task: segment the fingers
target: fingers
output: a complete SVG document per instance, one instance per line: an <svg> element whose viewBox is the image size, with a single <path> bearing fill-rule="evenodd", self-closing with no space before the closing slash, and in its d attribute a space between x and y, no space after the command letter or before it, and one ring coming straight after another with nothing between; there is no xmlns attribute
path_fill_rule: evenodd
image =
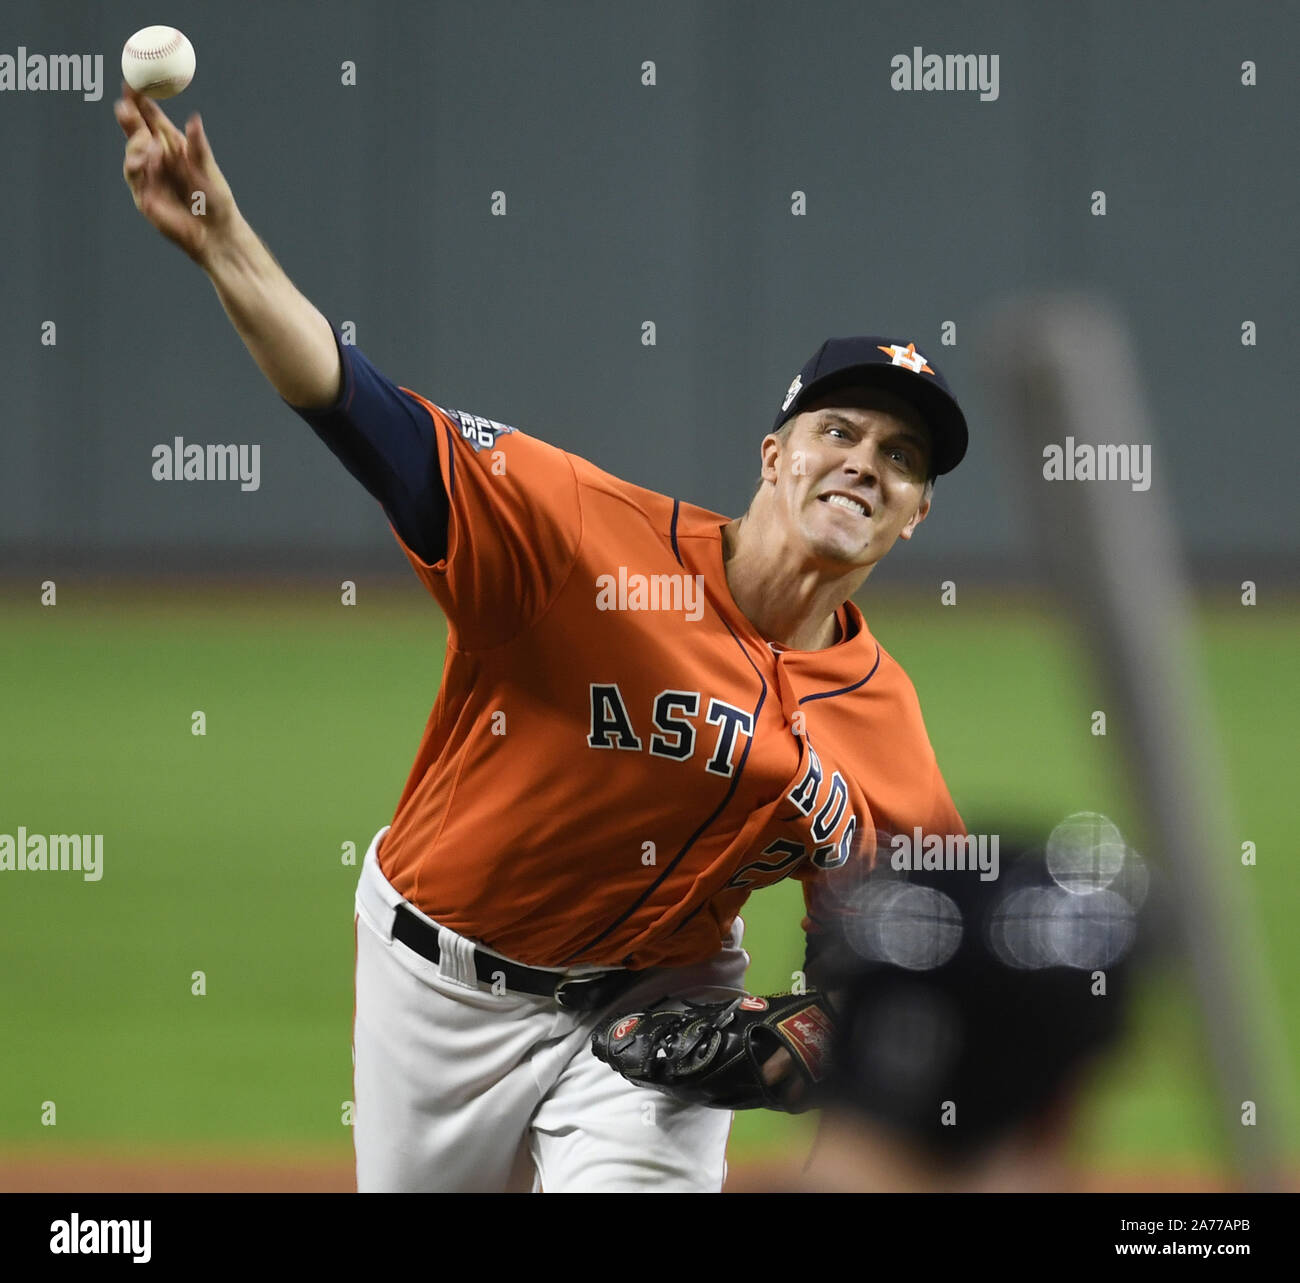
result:
<svg viewBox="0 0 1300 1283"><path fill-rule="evenodd" d="M128 138L123 165L124 177L134 190L146 180L152 181L163 176L164 170L169 174L179 174L178 166L188 170L186 162L190 160L188 140L165 116L152 101L123 84L123 97L114 104L115 115Z"/></svg>
<svg viewBox="0 0 1300 1283"><path fill-rule="evenodd" d="M132 136L126 147L123 164L123 176L134 191L142 181L149 165L153 148L153 140L147 129L143 127L136 134Z"/></svg>
<svg viewBox="0 0 1300 1283"><path fill-rule="evenodd" d="M115 115L125 134L129 138L136 134L140 129L147 129L142 117L132 102L124 97L116 102L114 107ZM127 90L127 86L123 85L124 94Z"/></svg>
<svg viewBox="0 0 1300 1283"><path fill-rule="evenodd" d="M211 151L200 117L196 112L186 124L186 136L190 156L195 166L202 170L208 168L211 163Z"/></svg>
<svg viewBox="0 0 1300 1283"><path fill-rule="evenodd" d="M140 103L144 99L125 82L122 85L122 95L115 104L115 115L124 131L130 138L142 130L148 130L149 126L141 112Z"/></svg>
<svg viewBox="0 0 1300 1283"><path fill-rule="evenodd" d="M773 1087L781 1083L780 1096L788 1106L799 1106L803 1104L807 1093L807 1085L802 1077L794 1071L794 1060L788 1050L781 1048L776 1051L763 1063L761 1077L766 1087Z"/></svg>
<svg viewBox="0 0 1300 1283"><path fill-rule="evenodd" d="M141 96L124 83L122 87L123 97L114 104L115 116L128 139L122 171L129 182L143 174L156 154L161 154L162 144L155 145L155 136L140 110Z"/></svg>
<svg viewBox="0 0 1300 1283"><path fill-rule="evenodd" d="M154 101L139 93L123 82L121 98L114 105L115 116L128 139L124 174L129 178L150 171L150 167L164 160L173 161L180 157L188 181L222 181L214 161L201 117L196 113L190 117L183 133L170 121Z"/></svg>
<svg viewBox="0 0 1300 1283"><path fill-rule="evenodd" d="M117 111L119 120L130 134L140 127L135 121L141 122L158 139L166 150L178 150L183 148L185 140L183 135L168 118L155 101L131 88L127 83L122 84L122 102L125 106L125 120L123 112ZM127 129L128 123L134 124L134 129Z"/></svg>
<svg viewBox="0 0 1300 1283"><path fill-rule="evenodd" d="M165 154L162 144L148 131L147 127L142 127L130 139L126 147L123 164L123 173L129 183L142 179L145 175L154 173L160 166Z"/></svg>
<svg viewBox="0 0 1300 1283"><path fill-rule="evenodd" d="M780 1048L765 1061L762 1068L762 1078L764 1083L770 1086L784 1079L791 1071L793 1062L789 1052L784 1048Z"/></svg>

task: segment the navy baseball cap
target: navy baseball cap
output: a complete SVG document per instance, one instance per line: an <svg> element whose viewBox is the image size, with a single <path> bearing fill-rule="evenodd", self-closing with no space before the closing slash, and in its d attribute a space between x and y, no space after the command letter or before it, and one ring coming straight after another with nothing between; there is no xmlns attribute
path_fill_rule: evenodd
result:
<svg viewBox="0 0 1300 1283"><path fill-rule="evenodd" d="M789 385L773 428L773 432L815 400L829 392L848 386L878 387L889 390L912 404L929 427L931 435L931 474L937 476L951 471L963 460L968 444L967 423L950 388L934 363L916 349L915 343L904 344L879 335L828 339Z"/></svg>

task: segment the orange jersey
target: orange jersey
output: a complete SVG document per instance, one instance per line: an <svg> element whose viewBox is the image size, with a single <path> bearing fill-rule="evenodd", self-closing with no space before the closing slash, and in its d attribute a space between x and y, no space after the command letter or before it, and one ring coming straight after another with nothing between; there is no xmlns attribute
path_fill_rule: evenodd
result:
<svg viewBox="0 0 1300 1283"><path fill-rule="evenodd" d="M802 879L811 914L831 881L874 861L877 831L964 833L928 740L915 691L903 670L875 641L853 602L840 608L841 641L821 651L779 650L763 639L731 598L724 571L722 531L729 519L614 478L583 459L502 424L436 406L406 389L433 417L450 512L446 558L431 566L402 544L413 568L447 614L448 642L441 687L390 828L377 852L381 870L400 894L438 922L524 964L548 967L685 965L714 955L750 892L788 876Z"/></svg>

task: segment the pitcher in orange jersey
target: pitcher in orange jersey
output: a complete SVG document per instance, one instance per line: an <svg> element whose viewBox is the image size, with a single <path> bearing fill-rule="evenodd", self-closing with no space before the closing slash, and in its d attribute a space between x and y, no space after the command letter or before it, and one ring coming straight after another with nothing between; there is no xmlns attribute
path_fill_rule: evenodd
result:
<svg viewBox="0 0 1300 1283"><path fill-rule="evenodd" d="M916 695L902 668L876 642L851 596L898 538L909 540L930 509L934 477L955 467L966 447L965 425L944 383L916 348L873 338L829 341L795 381L761 450L761 482L748 511L735 521L630 484L509 426L417 399L436 428L440 474L450 504L445 555L431 563L401 541L412 566L446 612L450 632L441 688L391 826L379 835L367 860L383 904L361 918L388 948L407 946L454 984L445 958L457 946L477 952L458 977L488 1009L530 993L549 1035L558 983L575 1031L589 1028L591 1010L630 1009L653 983L664 994L740 949L740 908L754 890L791 876L804 884L812 966L819 923L835 908L834 884L869 868L879 832L964 832L927 739ZM371 1188L510 1188L508 1173L484 1180L468 1094L432 1128L428 1149L393 1168L392 1139L420 1115L429 1065L399 1055L410 1013L377 998L387 1029L358 1005L358 1179ZM503 1134L512 1143L529 1137L533 1170L547 1189L719 1188L726 1134L715 1111L697 1109L691 1145L673 1142L671 1163L643 1133L616 1131L594 1155L568 1151L552 1131L591 1128L590 1119L645 1104L606 1069L604 1105L566 1104L566 1084L592 1078L580 1043L539 1104L559 1127L539 1130L517 1104ZM471 1070L497 1085L520 1067L494 1050ZM368 948L358 958L358 999L387 989L365 982ZM449 1179L439 1157L449 1149L472 1158ZM386 1119L382 1132L366 1131L366 1098ZM461 1034L436 1039L451 1054Z"/></svg>
<svg viewBox="0 0 1300 1283"><path fill-rule="evenodd" d="M751 892L787 876L803 882L811 971L821 923L837 904L835 886L872 861L879 833L964 832L934 758L910 680L873 637L851 597L898 538L909 539L930 511L934 479L958 465L967 447L966 421L941 374L914 345L877 337L827 340L789 386L761 450L761 483L745 515L734 520L626 483L561 450L487 417L440 407L384 377L295 287L239 210L197 114L180 131L155 102L124 85L114 111L127 140L122 172L139 213L208 275L232 323L265 376L381 505L415 570L446 613L450 632L441 687L394 817L371 841L355 894L354 1134L359 1190L719 1190L731 1114L638 1088L589 1052L589 1037L602 1018L705 987L744 992L741 907ZM780 1052L763 1062L765 1080L800 1087Z"/></svg>

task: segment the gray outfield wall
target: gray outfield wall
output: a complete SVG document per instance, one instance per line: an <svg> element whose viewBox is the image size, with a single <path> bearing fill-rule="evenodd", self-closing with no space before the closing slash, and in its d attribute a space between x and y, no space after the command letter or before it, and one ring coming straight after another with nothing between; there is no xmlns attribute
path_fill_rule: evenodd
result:
<svg viewBox="0 0 1300 1283"><path fill-rule="evenodd" d="M639 483L734 515L756 480L758 443L796 370L827 335L889 332L936 360L962 398L974 435L967 462L939 486L933 518L882 577L930 582L962 565L1015 575L1030 552L985 407L971 342L986 308L1013 292L1092 287L1114 302L1131 326L1154 417L1150 486L1168 495L1195 564L1232 581L1295 563L1296 368L1300 241L1293 135L1300 80L1300 5L1269 3L742 4L338 3L197 4L175 0L165 13L197 46L197 79L167 110L178 123L198 109L243 210L301 289L389 375L433 400L513 423ZM202 274L142 221L121 179L122 136L111 111L133 15L118 5L9 3L0 44L0 361L7 394L0 444L0 570L290 567L404 568L381 513L260 377ZM154 481L151 451L175 439L258 445L259 483ZM35 55L102 54L100 92L17 87ZM965 54L984 86L901 87L934 54Z"/></svg>

